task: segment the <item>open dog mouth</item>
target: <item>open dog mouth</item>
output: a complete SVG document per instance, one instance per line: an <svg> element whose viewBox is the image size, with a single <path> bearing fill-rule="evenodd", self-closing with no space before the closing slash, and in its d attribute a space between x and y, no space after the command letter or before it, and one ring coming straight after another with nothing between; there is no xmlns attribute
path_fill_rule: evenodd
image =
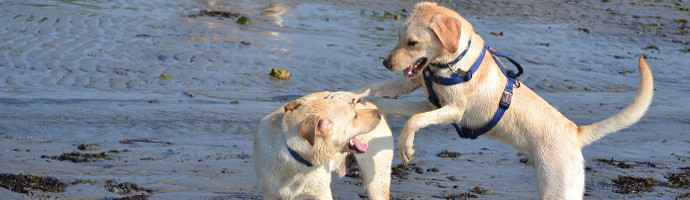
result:
<svg viewBox="0 0 690 200"><path fill-rule="evenodd" d="M352 150L356 151L358 153L363 153L367 152L368 148L368 145L361 142L357 139L353 137L349 140L348 147Z"/></svg>
<svg viewBox="0 0 690 200"><path fill-rule="evenodd" d="M405 69L403 71L403 75L407 77L413 77L419 74L426 64L427 59L428 58L424 57L419 59L418 60Z"/></svg>

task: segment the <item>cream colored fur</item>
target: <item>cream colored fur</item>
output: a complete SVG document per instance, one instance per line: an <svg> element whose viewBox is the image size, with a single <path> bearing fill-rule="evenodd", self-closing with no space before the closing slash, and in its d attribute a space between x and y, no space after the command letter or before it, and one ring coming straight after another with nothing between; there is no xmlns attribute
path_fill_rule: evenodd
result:
<svg viewBox="0 0 690 200"><path fill-rule="evenodd" d="M618 131L635 123L643 116L651 103L653 92L653 79L651 71L641 56L639 62L639 70L641 79L637 95L630 105L616 115L598 123L579 127L523 84L515 88L511 106L497 125L484 136L509 144L531 158L536 173L541 199L582 199L585 184L584 163L581 148L603 137L609 133ZM436 74L447 77L457 69L468 70L483 50L484 42L480 36L475 33L470 23L453 11L429 2L423 2L416 5L411 16L400 29L398 44L384 63L390 70L399 71L410 66L421 58L429 59L421 68L428 67L428 63L448 63L457 57L468 44L468 40L472 40L468 53L461 61L449 69L431 68ZM413 146L414 135L420 129L433 124L459 123L463 126L472 129L478 129L490 122L496 111L507 80L488 53L469 82L448 86L431 84L443 107L433 110L428 102L415 105L407 105L394 108L386 107L383 112L412 113L408 109L412 108L417 109L406 124L398 140L398 152L404 163L409 163L415 152ZM386 82L369 84L357 89L355 93L370 89L370 96L394 96L411 92L421 87L428 93L424 85L421 73L411 77L404 77ZM419 111L420 107L428 110ZM451 31L459 31L459 35Z"/></svg>
<svg viewBox="0 0 690 200"><path fill-rule="evenodd" d="M254 137L255 168L259 185L265 199L333 199L330 185L333 172L338 172L340 176L344 175L348 154L354 154L355 161L359 166L367 196L371 199L389 199L391 164L393 157L393 140L391 132L385 120L373 104L365 102L354 105L360 97L354 94L344 95L345 99L326 99L330 92L320 92L305 96L288 104L263 118ZM303 125L310 119L328 120L331 126L318 133L313 140L313 146L301 133ZM357 153L349 152L346 147L348 140L354 136L369 146L367 153ZM287 149L288 145L302 157L315 166L309 167L299 162L291 156ZM311 124L307 123L307 127L316 127L317 133L322 123ZM357 111L359 119L353 118Z"/></svg>

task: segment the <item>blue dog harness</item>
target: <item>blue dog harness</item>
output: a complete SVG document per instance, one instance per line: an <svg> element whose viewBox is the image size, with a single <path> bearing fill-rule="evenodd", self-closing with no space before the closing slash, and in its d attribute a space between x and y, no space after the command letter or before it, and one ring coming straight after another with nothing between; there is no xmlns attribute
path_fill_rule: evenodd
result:
<svg viewBox="0 0 690 200"><path fill-rule="evenodd" d="M523 72L522 67L514 60L508 56L488 46L484 46L478 58L468 71L464 71L459 69L448 78L439 76L433 73L430 69L430 67L426 67L423 72L423 76L428 94L428 99L432 104L438 108L442 107L438 98L432 87L432 82L443 85L453 85L470 81L474 72L476 72L483 60L486 52L489 51L501 71L508 79L506 86L500 101L498 109L491 122L490 122L484 127L479 129L473 130L460 126L458 123L452 123L460 138L465 138L474 139L492 129L500 120L505 112L510 106L511 101L513 94L513 85L519 86L517 79ZM501 63L496 56L504 57L506 58L517 67L519 72L516 74L511 70L506 71ZM465 54L471 43L470 41L467 48L452 62L444 64L429 64L441 68L448 68L458 62Z"/></svg>

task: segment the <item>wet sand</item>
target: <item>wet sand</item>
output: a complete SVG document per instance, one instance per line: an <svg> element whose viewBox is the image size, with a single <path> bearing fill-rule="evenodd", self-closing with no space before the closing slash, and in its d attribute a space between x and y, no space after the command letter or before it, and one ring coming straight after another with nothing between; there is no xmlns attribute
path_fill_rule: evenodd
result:
<svg viewBox="0 0 690 200"><path fill-rule="evenodd" d="M0 1L0 173L53 177L67 184L64 192L31 191L23 194L0 188L0 197L11 199L109 199L145 194L149 199L260 199L253 168L252 135L262 117L295 97L322 90L336 91L354 89L364 84L400 77L400 73L388 72L380 63L397 42L396 31L415 2L404 1L243 1L145 2L119 0L115 1ZM669 184L670 173L685 173L690 160L690 103L684 100L690 89L687 59L690 46L687 23L690 18L690 3L677 1L564 1L552 2L519 0L515 1L482 1L440 2L465 16L489 45L516 58L526 69L521 81L578 124L590 124L604 119L618 112L631 101L638 84L637 57L644 54L655 76L655 97L647 115L632 127L610 135L583 149L587 170L585 199L664 199L687 198L690 189ZM485 138L470 141L458 138L448 124L423 128L416 136L414 167L392 177L391 196L395 199L433 199L466 193L480 199L538 199L534 171L513 148ZM651 178L660 182L649 191L623 194L614 181L620 176ZM340 199L358 199L365 193L356 178L347 177L333 180L334 195ZM104 151L105 157L96 156L81 162L59 161L59 156L74 153L98 155ZM143 190L123 192L108 187L111 182L137 184ZM272 68L291 69L290 80L281 80L268 76ZM388 118L395 137L399 135L405 122L403 118ZM198 15L207 9L230 13L222 16ZM424 99L423 92L417 91L400 99ZM460 153L456 158L443 158L436 155L444 151ZM235 23L241 15L251 19L250 26ZM402 20L396 22L394 14L401 14Z"/></svg>

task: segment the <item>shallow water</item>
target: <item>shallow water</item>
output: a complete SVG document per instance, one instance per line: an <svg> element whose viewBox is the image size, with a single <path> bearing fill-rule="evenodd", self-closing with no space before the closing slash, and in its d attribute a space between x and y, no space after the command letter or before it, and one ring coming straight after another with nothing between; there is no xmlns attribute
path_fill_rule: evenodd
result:
<svg viewBox="0 0 690 200"><path fill-rule="evenodd" d="M396 30L403 22L394 20L393 14L409 15L413 1L268 1L79 1L0 1L0 146L1 172L49 175L65 180L82 179L130 181L157 191L151 198L228 198L243 199L257 196L251 160L252 135L260 118L289 100L316 91L353 89L365 84L400 77L381 66L381 61L397 42ZM637 56L644 54L654 73L657 89L654 103L647 116L632 128L611 135L582 150L593 170L587 172L587 192L591 198L650 198L671 199L683 193L683 189L658 187L656 191L638 196L612 193L610 180L618 175L650 176L663 181L665 173L689 165L688 113L689 103L681 101L688 92L687 53L679 50L688 46L673 41L690 41L673 19L688 19L690 15L667 7L674 2L658 3L665 6L650 6L594 2L541 3L528 1L502 2L467 1L446 4L467 18L488 44L516 58L526 68L521 82L533 89L578 124L590 124L612 115L633 98L638 81ZM414 174L406 179L393 179L391 196L398 198L428 198L447 190L463 192L475 186L491 190L481 199L537 198L536 182L531 167L518 162L520 158L512 148L484 138L474 141L459 140L446 124L423 129L415 141L419 156L413 161L425 168L438 167L439 173ZM92 163L76 164L40 158L75 151L78 144L99 144L99 151L129 149L112 160ZM49 195L65 198L80 197L90 199L122 196L101 190L99 184L74 184L63 194L39 194L32 197L43 198ZM656 162L665 167L624 170L591 161L596 158L612 158L623 160ZM352 199L365 192L360 187L346 183L349 179L335 179L334 192L339 198ZM251 18L252 25L238 25L235 18L192 16L206 9L221 10ZM289 69L292 75L289 80L279 80L268 75L272 68ZM469 154L457 159L440 159L434 155L443 150L451 150ZM122 144L119 140L145 138L173 144L140 143ZM395 136L400 133L405 119L389 119ZM657 22L665 25L645 30L638 25ZM424 97L421 91L400 98L420 99ZM590 34L576 29L583 27L591 29ZM0 194L17 195L0 188ZM502 37L493 36L491 32L504 32ZM170 76L171 80L160 79L162 73ZM461 181L449 181L447 176L454 176Z"/></svg>

